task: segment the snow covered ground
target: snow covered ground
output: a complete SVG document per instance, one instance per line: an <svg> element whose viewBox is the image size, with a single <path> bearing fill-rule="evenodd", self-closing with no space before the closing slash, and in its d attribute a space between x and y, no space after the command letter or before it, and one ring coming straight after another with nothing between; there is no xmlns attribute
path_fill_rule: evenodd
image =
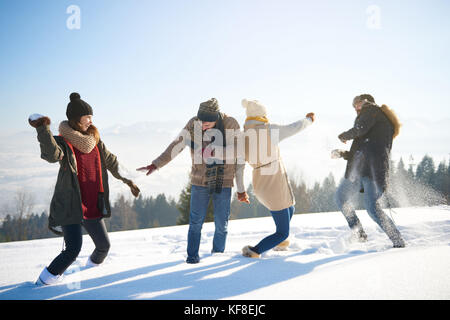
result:
<svg viewBox="0 0 450 320"><path fill-rule="evenodd" d="M407 243L407 249L393 249L390 242L364 211L357 211L370 240L364 244L351 242L351 234L342 215L338 212L300 215L294 215L291 226L291 246L287 252L269 251L259 259L251 259L240 256L241 248L246 244L254 245L261 239L274 231L274 223L270 217L230 221L226 253L210 255L214 226L211 222L204 224L200 249L201 263L193 265L185 264L187 226L180 226L109 233L112 245L109 255L102 266L88 269L83 267L93 248L93 243L89 237L85 236L82 250L76 262L67 270L64 281L58 285L39 287L33 285L40 272L62 249L62 238L6 243L0 244L0 300L25 299L183 299L191 300L204 299L266 300L323 299L450 299L450 207L396 209L392 215Z"/></svg>

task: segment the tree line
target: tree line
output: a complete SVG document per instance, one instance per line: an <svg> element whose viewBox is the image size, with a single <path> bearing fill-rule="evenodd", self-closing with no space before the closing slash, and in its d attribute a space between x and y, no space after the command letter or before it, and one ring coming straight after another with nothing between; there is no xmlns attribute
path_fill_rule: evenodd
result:
<svg viewBox="0 0 450 320"><path fill-rule="evenodd" d="M441 161L436 167L434 160L426 154L415 169L413 163L406 168L402 158L396 164L392 162L390 168L388 190L382 198L384 207L428 206L450 203L450 162ZM145 197L141 195L132 201L121 194L112 205L112 214L110 219L105 219L105 223L109 231L117 231L180 225L189 223L189 214L191 185L187 184L181 192L178 201L161 193L154 197ZM48 217L46 211L38 214L32 212L33 197L25 192L19 192L14 200L15 204L9 211L2 223L0 229L0 242L46 238L55 236L48 229ZM334 176L330 173L321 183L317 182L309 189L303 181L291 180L292 190L296 200L295 214L334 211L338 211L335 199L337 184ZM251 183L247 190L251 204L240 203L234 194L231 204L230 219L239 219L270 216L270 212L257 200L253 193ZM363 194L359 194L354 204L356 209L364 209ZM206 222L213 221L213 207L210 201L207 211Z"/></svg>

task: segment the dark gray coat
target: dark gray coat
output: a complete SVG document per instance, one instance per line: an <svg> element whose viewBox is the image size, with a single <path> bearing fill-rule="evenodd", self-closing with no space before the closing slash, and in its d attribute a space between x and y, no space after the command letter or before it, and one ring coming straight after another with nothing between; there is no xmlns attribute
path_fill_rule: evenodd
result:
<svg viewBox="0 0 450 320"><path fill-rule="evenodd" d="M83 217L81 195L77 174L76 158L71 149L62 136L53 136L48 125L37 127L37 138L40 144L41 158L51 163L59 162L60 166L53 196L50 204L49 221L49 228L53 230L54 227L81 223ZM103 217L111 217L111 208L109 200L109 187L107 170L109 170L114 177L121 180L125 183L130 182L119 174L119 164L116 156L108 151L101 139L97 146L99 150L101 161L101 168L104 192L104 208Z"/></svg>
<svg viewBox="0 0 450 320"><path fill-rule="evenodd" d="M377 188L383 192L385 191L387 182L387 176L389 169L389 161L393 138L394 130L394 126L382 110L375 104L369 103L365 103L355 121L354 127L340 135L339 138L353 141L350 151L344 156L348 161L345 176L346 179L351 179L353 175L365 177L368 177L376 183Z"/></svg>

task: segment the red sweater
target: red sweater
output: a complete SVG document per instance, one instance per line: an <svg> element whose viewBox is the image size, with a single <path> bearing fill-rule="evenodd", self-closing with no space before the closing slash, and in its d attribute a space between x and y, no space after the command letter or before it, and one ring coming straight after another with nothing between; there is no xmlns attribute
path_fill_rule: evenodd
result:
<svg viewBox="0 0 450 320"><path fill-rule="evenodd" d="M83 214L83 219L91 219L100 218L101 214L98 209L97 204L99 191L102 191L101 167L100 162L98 147L97 146L89 153L83 153L74 147L73 148L77 163L78 178L81 194Z"/></svg>

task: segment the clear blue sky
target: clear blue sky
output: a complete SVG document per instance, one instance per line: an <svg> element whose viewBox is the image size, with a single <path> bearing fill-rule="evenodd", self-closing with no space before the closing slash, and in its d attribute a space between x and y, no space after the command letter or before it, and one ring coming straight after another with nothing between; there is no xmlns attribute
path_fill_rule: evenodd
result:
<svg viewBox="0 0 450 320"><path fill-rule="evenodd" d="M270 118L285 122L311 111L327 116L348 115L351 122L355 116L350 104L354 95L367 92L373 94L378 102L390 104L404 117L450 118L450 18L450 2L445 0L423 1L321 1L279 0L137 1L100 0L70 1L42 0L38 1L0 0L0 107L5 119L2 130L18 131L27 129L27 115L37 112L48 115L56 122L64 120L69 93L76 90L94 109L94 121L100 129L120 123L130 124L140 121L172 121L183 122L196 113L199 103L215 96L225 112L243 120L242 98L259 99L268 106ZM81 10L80 30L68 30L66 8L76 4ZM365 10L375 4L380 10L380 29L371 29L366 26L370 14Z"/></svg>

